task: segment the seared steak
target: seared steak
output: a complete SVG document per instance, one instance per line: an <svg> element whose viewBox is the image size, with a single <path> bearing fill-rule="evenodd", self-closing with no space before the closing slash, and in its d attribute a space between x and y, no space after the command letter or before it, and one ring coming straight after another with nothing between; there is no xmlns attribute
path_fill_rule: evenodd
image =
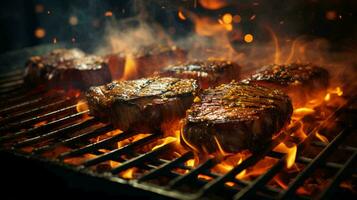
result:
<svg viewBox="0 0 357 200"><path fill-rule="evenodd" d="M30 58L26 64L26 69L24 79L27 83L33 86L42 85L53 87L73 87L82 89L87 88L93 85L100 85L111 81L111 75L107 63L100 57L92 55L86 55L81 51L77 49L57 49L44 56L35 56Z"/></svg>
<svg viewBox="0 0 357 200"><path fill-rule="evenodd" d="M225 152L236 152L244 149L257 150L262 145L269 143L289 121L292 113L292 107L290 99L280 91L250 84L232 82L228 84L223 84L213 89L204 90L197 98L195 102L187 112L181 136L184 144L199 151L211 153L218 151L220 145Z"/></svg>
<svg viewBox="0 0 357 200"><path fill-rule="evenodd" d="M195 91L198 87L195 80L187 79L153 77L153 78L142 79L127 81L115 81L106 85L95 87L91 87L86 94L90 110L93 115L113 123L115 127L125 131L129 129L139 131L153 131L160 129L161 122L167 120L171 120L185 116L185 111L189 108L192 103Z"/></svg>
<svg viewBox="0 0 357 200"><path fill-rule="evenodd" d="M162 46L147 46L129 54L125 54L121 53L108 55L110 68L111 72L113 75L112 79L120 79L131 80L136 78L140 78L150 76L156 71L160 70L161 68L169 65L173 63L184 62L186 58L186 52L183 50L175 46ZM136 68L135 72L124 76L125 72L124 67L130 65L135 68Z"/></svg>
<svg viewBox="0 0 357 200"><path fill-rule="evenodd" d="M192 61L186 63L173 65L163 68L158 74L161 76L166 76L182 78L189 78L194 79L198 81L201 88L206 88L218 85L224 83L228 83L233 80L237 80L239 77L240 67L235 63L227 61Z"/></svg>
<svg viewBox="0 0 357 200"><path fill-rule="evenodd" d="M294 106L300 106L304 105L307 101L319 95L320 92L324 92L328 86L329 80L329 75L328 71L323 68L319 67L309 64L298 64L278 65L269 65L264 67L243 82L249 82L264 86L280 89L289 95L292 99Z"/></svg>

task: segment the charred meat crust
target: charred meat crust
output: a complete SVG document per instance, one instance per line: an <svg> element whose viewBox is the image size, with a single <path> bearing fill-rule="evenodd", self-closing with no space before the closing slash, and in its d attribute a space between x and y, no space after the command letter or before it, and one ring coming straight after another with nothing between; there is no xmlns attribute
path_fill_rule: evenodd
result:
<svg viewBox="0 0 357 200"><path fill-rule="evenodd" d="M26 82L33 86L44 85L51 87L73 87L83 89L87 88L93 85L100 85L111 81L111 77L107 62L100 57L92 55L86 55L81 51L77 49L57 49L44 56L33 56L27 61L24 79Z"/></svg>
<svg viewBox="0 0 357 200"><path fill-rule="evenodd" d="M235 152L246 149L257 150L262 145L269 143L276 134L289 122L292 112L292 105L289 97L285 95L280 91L275 89L271 89L250 84L232 82L228 84L224 84L213 89L208 89L204 91L199 95L200 101L193 104L186 114L183 127L182 140L188 146L193 146L199 151L211 153L218 151L218 145L214 138L215 136L225 152Z"/></svg>
<svg viewBox="0 0 357 200"><path fill-rule="evenodd" d="M195 80L188 79L182 80L175 78L166 78L152 77L154 78L141 79L129 81L115 81L106 85L95 87L91 87L86 94L90 110L93 115L108 121L112 122L114 126L124 131L130 129L137 131L155 131L160 129L160 126L163 121L179 118L184 116L186 110L191 105L193 98L198 86Z"/></svg>
<svg viewBox="0 0 357 200"><path fill-rule="evenodd" d="M301 64L291 63L293 64L280 65L274 64L265 66L243 82L248 83L253 83L264 86L283 90L286 93L292 98L294 106L301 106L310 99L315 97L319 95L319 93L325 91L329 84L329 75L328 71L323 68L309 64Z"/></svg>
<svg viewBox="0 0 357 200"><path fill-rule="evenodd" d="M233 80L238 80L240 72L240 67L235 63L228 61L191 61L185 63L173 65L163 68L158 74L161 76L168 76L182 78L189 78L197 80L202 88L213 87L223 83L228 83Z"/></svg>

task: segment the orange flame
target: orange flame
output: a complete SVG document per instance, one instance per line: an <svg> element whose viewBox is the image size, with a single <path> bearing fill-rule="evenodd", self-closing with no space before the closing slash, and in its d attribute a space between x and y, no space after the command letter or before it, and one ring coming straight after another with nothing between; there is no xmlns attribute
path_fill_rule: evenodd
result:
<svg viewBox="0 0 357 200"><path fill-rule="evenodd" d="M289 147L284 143L283 142L274 148L274 151L281 153L283 153L287 154L286 162L286 166L287 168L291 168L294 165L296 157L297 152L297 148L296 144L294 144L290 147Z"/></svg>
<svg viewBox="0 0 357 200"><path fill-rule="evenodd" d="M320 134L316 131L315 134L316 137L320 140L325 143L329 143L329 140L324 136Z"/></svg>
<svg viewBox="0 0 357 200"><path fill-rule="evenodd" d="M211 10L216 10L224 7L228 5L227 1L225 0L199 0L200 5L204 8Z"/></svg>
<svg viewBox="0 0 357 200"><path fill-rule="evenodd" d="M178 17L182 20L186 20L186 17L180 9L178 12Z"/></svg>
<svg viewBox="0 0 357 200"><path fill-rule="evenodd" d="M124 72L122 77L121 80L128 80L132 79L137 76L137 63L135 58L131 54L127 54L129 55L126 55L125 59Z"/></svg>
<svg viewBox="0 0 357 200"><path fill-rule="evenodd" d="M121 172L119 175L120 176L125 179L131 179L135 178L135 172L139 169L135 167L131 168L130 168Z"/></svg>
<svg viewBox="0 0 357 200"><path fill-rule="evenodd" d="M88 105L86 101L81 100L76 104L76 108L77 112L81 112L85 111L89 109Z"/></svg>
<svg viewBox="0 0 357 200"><path fill-rule="evenodd" d="M151 149L153 150L157 149L165 145L173 142L177 142L178 140L177 138L169 136L170 137L167 137L160 139L156 142L160 143L158 144Z"/></svg>

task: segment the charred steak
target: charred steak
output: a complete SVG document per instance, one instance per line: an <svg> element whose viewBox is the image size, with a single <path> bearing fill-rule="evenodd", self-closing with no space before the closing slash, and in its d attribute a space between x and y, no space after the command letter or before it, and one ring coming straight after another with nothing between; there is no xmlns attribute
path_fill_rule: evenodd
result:
<svg viewBox="0 0 357 200"><path fill-rule="evenodd" d="M152 45L150 46L145 46L133 52L124 54L125 53L120 53L108 55L110 70L113 75L113 79L121 79L130 80L150 76L156 71L160 70L161 68L177 62L184 62L186 58L186 52L183 50L175 46L157 45ZM133 67L137 70L133 73L125 75L125 67Z"/></svg>
<svg viewBox="0 0 357 200"><path fill-rule="evenodd" d="M30 58L26 64L26 67L24 81L33 86L42 85L53 87L73 87L83 89L93 85L100 85L111 81L111 75L107 63L100 57L92 55L86 55L81 51L77 49L57 49L44 56L35 56Z"/></svg>
<svg viewBox="0 0 357 200"><path fill-rule="evenodd" d="M198 81L201 88L206 88L216 86L223 83L228 83L233 80L238 80L239 76L240 68L237 64L227 61L192 61L187 63L173 65L163 68L159 74L161 76L166 76L182 78L189 78L194 79Z"/></svg>
<svg viewBox="0 0 357 200"><path fill-rule="evenodd" d="M195 80L187 79L153 77L153 78L142 79L127 81L115 81L106 85L90 88L86 95L91 113L95 116L112 122L114 126L124 131L129 129L139 131L151 131L160 129L161 122L167 120L171 120L185 116L185 111L191 106L195 92L198 87Z"/></svg>
<svg viewBox="0 0 357 200"><path fill-rule="evenodd" d="M294 106L301 106L309 100L317 96L322 92L323 92L327 89L329 82L329 75L328 71L323 68L319 67L309 64L295 64L279 65L273 64L275 65L269 65L264 67L260 70L247 79L243 81L253 83L264 86L280 89L289 95L292 99Z"/></svg>
<svg viewBox="0 0 357 200"><path fill-rule="evenodd" d="M284 95L281 91L250 84L232 82L228 84L223 84L213 89L209 89L205 90L198 96L199 100L195 102L187 112L181 136L183 144L199 151L211 153L218 151L220 145L225 152L236 152L244 149L257 150L262 145L269 143L289 121L292 113L292 107L291 102L288 96Z"/></svg>

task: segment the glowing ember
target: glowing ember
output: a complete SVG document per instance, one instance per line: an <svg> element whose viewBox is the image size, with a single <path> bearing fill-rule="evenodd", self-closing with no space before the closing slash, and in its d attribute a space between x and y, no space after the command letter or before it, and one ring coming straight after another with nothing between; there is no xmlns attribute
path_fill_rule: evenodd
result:
<svg viewBox="0 0 357 200"><path fill-rule="evenodd" d="M298 108L294 109L293 114L293 115L297 116L296 115L300 116L302 115L304 116L309 114L313 114L315 111L315 110L311 108L301 107L303 108Z"/></svg>
<svg viewBox="0 0 357 200"><path fill-rule="evenodd" d="M35 7L35 12L38 13L43 13L45 9L43 4L36 4Z"/></svg>
<svg viewBox="0 0 357 200"><path fill-rule="evenodd" d="M199 0L200 5L205 8L210 10L214 10L219 9L224 7L228 4L226 0Z"/></svg>
<svg viewBox="0 0 357 200"><path fill-rule="evenodd" d="M327 11L325 15L326 19L331 20L336 20L337 18L337 12L333 10L329 10L331 11Z"/></svg>
<svg viewBox="0 0 357 200"><path fill-rule="evenodd" d="M182 20L186 20L186 17L180 9L178 12L178 17Z"/></svg>
<svg viewBox="0 0 357 200"><path fill-rule="evenodd" d="M320 140L325 143L329 143L328 139L324 136L320 134L316 131L315 134L316 137Z"/></svg>
<svg viewBox="0 0 357 200"><path fill-rule="evenodd" d="M113 15L112 11L106 11L104 14L104 16L108 17L112 17Z"/></svg>
<svg viewBox="0 0 357 200"><path fill-rule="evenodd" d="M252 42L254 38L252 34L246 34L244 37L244 41L247 43L251 43Z"/></svg>
<svg viewBox="0 0 357 200"><path fill-rule="evenodd" d="M274 151L281 153L283 153L287 154L286 161L286 166L287 168L291 168L294 165L296 157L297 152L297 148L296 144L292 144L292 145L293 146L289 147L284 143L280 143L279 145L274 148Z"/></svg>
<svg viewBox="0 0 357 200"><path fill-rule="evenodd" d="M117 148L120 148L125 146L129 144L144 138L148 136L150 134L142 133L141 134L137 134L134 136L124 140L118 142L117 144Z"/></svg>
<svg viewBox="0 0 357 200"><path fill-rule="evenodd" d="M212 177L202 174L200 174L196 177L199 179L205 180L208 181L212 180Z"/></svg>
<svg viewBox="0 0 357 200"><path fill-rule="evenodd" d="M231 24L233 19L232 15L229 13L227 13L223 15L222 19L223 23L227 24Z"/></svg>
<svg viewBox="0 0 357 200"><path fill-rule="evenodd" d="M35 127L39 127L45 125L47 123L46 119L45 121L41 121L33 125Z"/></svg>
<svg viewBox="0 0 357 200"><path fill-rule="evenodd" d="M77 112L81 112L85 111L89 109L88 106L87 102L82 100L78 102L76 106L76 108Z"/></svg>
<svg viewBox="0 0 357 200"><path fill-rule="evenodd" d="M44 38L46 34L46 32L44 28L38 27L40 28L36 28L34 32L35 37L41 39L39 38Z"/></svg>

